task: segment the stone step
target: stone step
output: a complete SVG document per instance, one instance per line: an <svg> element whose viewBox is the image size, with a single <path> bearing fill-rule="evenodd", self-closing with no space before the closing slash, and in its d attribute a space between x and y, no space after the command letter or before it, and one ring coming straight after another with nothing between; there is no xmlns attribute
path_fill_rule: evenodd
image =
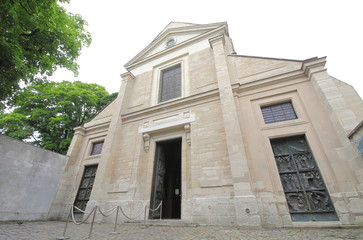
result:
<svg viewBox="0 0 363 240"><path fill-rule="evenodd" d="M170 226L189 227L196 227L200 224L192 223L188 221L177 219L147 219L145 223L146 225L159 226ZM132 224L143 225L145 221L141 220L136 220L134 221L125 221L124 223L128 224Z"/></svg>

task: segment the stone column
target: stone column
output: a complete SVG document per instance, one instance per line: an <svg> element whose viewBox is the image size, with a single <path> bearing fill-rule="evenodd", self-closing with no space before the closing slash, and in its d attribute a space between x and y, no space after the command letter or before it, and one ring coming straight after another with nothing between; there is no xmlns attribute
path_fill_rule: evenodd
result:
<svg viewBox="0 0 363 240"><path fill-rule="evenodd" d="M214 56L215 66L219 90L221 107L222 111L227 145L229 160L233 182L235 198L236 219L238 225L251 226L261 226L261 222L256 199L251 187L251 180L249 172L248 163L246 155L237 112L238 110L236 106L231 86L230 76L225 48L225 35L219 35L209 40Z"/></svg>

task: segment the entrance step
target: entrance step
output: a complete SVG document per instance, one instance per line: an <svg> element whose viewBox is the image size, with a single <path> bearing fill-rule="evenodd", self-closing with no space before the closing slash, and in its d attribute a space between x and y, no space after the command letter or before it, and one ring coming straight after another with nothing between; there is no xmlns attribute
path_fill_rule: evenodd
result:
<svg viewBox="0 0 363 240"><path fill-rule="evenodd" d="M198 224L189 222L189 221L182 220L166 219L160 219L162 220L157 219L153 219L151 220L149 219L145 222L148 227L148 225L155 226L169 226L188 227L196 227L200 225ZM144 224L144 221L138 220L140 221L125 221L125 223L130 224Z"/></svg>

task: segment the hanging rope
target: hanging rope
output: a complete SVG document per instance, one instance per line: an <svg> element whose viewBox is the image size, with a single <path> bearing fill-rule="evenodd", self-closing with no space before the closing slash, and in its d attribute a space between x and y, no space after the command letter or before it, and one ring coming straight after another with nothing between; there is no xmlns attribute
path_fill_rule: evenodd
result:
<svg viewBox="0 0 363 240"><path fill-rule="evenodd" d="M98 208L98 209L102 216L103 215L105 217L111 216L116 210L119 206L118 206L116 207L115 207L106 211L102 212L100 208ZM106 214L106 212L111 212L108 214Z"/></svg>
<svg viewBox="0 0 363 240"><path fill-rule="evenodd" d="M97 207L97 206L93 208L93 209L89 214L87 213L89 215L80 222L77 222L74 217L74 212L72 209L71 214L73 222L77 225L80 225L88 220L88 219L96 209ZM78 211L78 208L74 206L72 207L76 208Z"/></svg>
<svg viewBox="0 0 363 240"><path fill-rule="evenodd" d="M68 224L71 218L74 224L79 225L83 224L84 223L89 219L91 215L93 215L93 219L92 220L89 235L89 239L91 236L93 227L96 215L98 209L102 216L107 217L111 216L115 211L117 211L114 230L115 229L114 233L116 233L116 225L118 221L118 214L119 210L120 210L124 217L130 220L134 220L138 218L142 213L142 211L135 216L136 217L127 216L121 206L117 206L105 211L103 211L97 206L94 207L91 212L87 212L73 205L71 205L70 212L68 216L67 220L63 234L63 236L56 239L66 239L66 237L65 236ZM143 208L141 208L144 212L144 224L145 226L147 208L148 209L153 212L158 210L162 205L162 200L159 205L154 209L150 208L146 203ZM80 222L77 222L74 215L74 210L76 210L86 215Z"/></svg>

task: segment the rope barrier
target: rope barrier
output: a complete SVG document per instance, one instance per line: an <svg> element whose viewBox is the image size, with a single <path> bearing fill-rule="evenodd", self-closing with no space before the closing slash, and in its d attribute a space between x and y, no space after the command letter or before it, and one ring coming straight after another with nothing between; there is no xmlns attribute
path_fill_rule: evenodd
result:
<svg viewBox="0 0 363 240"><path fill-rule="evenodd" d="M115 207L112 209L110 209L106 211L102 212L100 208L98 208L98 209L102 216L103 215L105 217L111 216L115 211L116 210L118 206L116 207ZM112 212L110 214L106 214L106 212Z"/></svg>
<svg viewBox="0 0 363 240"><path fill-rule="evenodd" d="M151 207L146 207L149 208L149 210L152 211L157 211L162 204L162 201L161 201L157 208L153 209L150 208Z"/></svg>
<svg viewBox="0 0 363 240"><path fill-rule="evenodd" d="M88 214L89 215L80 222L77 222L74 217L74 211L71 211L72 221L75 223L73 224L80 225L83 223L88 220L88 219L92 214L95 210L96 207L94 207L92 211Z"/></svg>
<svg viewBox="0 0 363 240"><path fill-rule="evenodd" d="M97 210L99 211L102 216L107 217L111 216L117 210L114 228L114 232L109 234L119 234L116 232L116 228L118 220L118 218L119 212L120 210L124 217L130 220L134 220L138 218L142 213L142 211L135 216L136 217L127 216L121 206L117 206L105 211L103 211L97 206L94 207L91 212L87 212L73 205L71 205L62 237L58 237L57 239L65 239L69 238L65 236L70 219L72 219L73 223L76 225L80 225L84 223L89 219L92 214L93 216L89 233L88 239L90 239L92 232L94 223L96 216ZM155 209L150 208L146 203L143 208L140 209L144 209L144 226L146 226L146 217L147 209L148 209L153 212L157 211L160 207L160 217L161 219L162 209L162 200ZM80 222L77 222L74 215L74 210L76 210L86 215Z"/></svg>
<svg viewBox="0 0 363 240"><path fill-rule="evenodd" d="M72 205L75 210L76 208L76 210L81 212L85 214L91 214L89 213L88 213L81 209L73 205Z"/></svg>
<svg viewBox="0 0 363 240"><path fill-rule="evenodd" d="M158 210L162 205L162 201L161 201L157 208L153 209L152 209L146 205L145 206L144 221L144 226L146 229L146 217L147 207L150 211L154 211L153 212ZM160 218L161 220L162 213L162 209L161 207L160 214Z"/></svg>
<svg viewBox="0 0 363 240"><path fill-rule="evenodd" d="M126 218L130 220L134 220L138 218L143 212L144 211L142 207L142 211L134 217L130 217L125 214L121 206L119 206L119 207L121 211L121 212L125 217Z"/></svg>

